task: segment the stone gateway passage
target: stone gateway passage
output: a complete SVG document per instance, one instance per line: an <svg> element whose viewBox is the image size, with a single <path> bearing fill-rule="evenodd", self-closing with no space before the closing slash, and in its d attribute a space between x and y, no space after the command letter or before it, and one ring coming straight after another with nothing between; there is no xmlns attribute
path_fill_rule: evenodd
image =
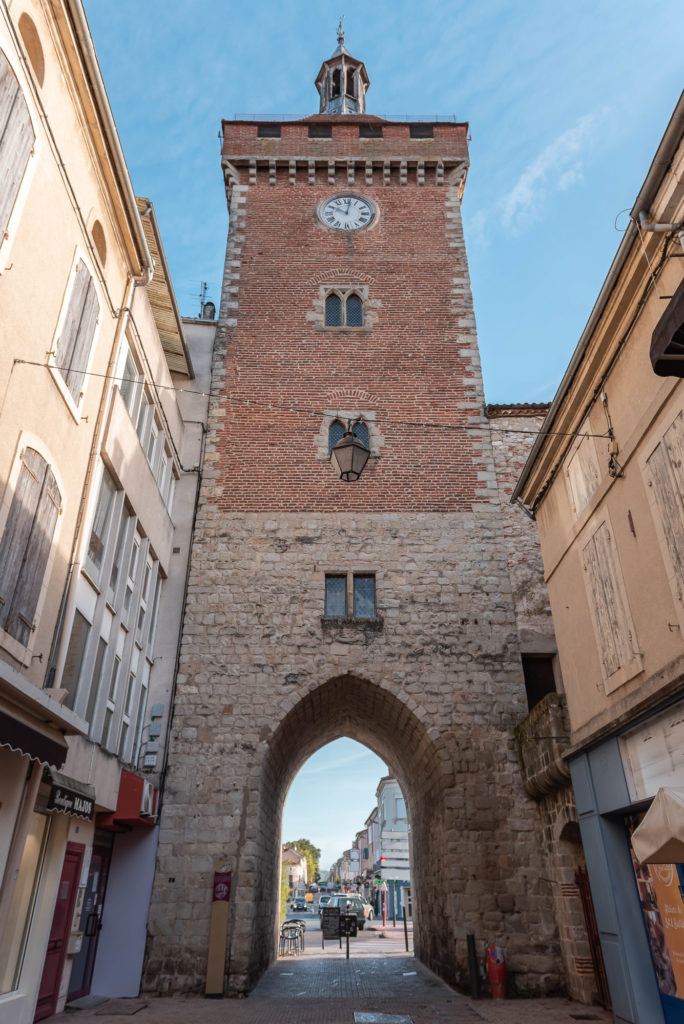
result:
<svg viewBox="0 0 684 1024"><path fill-rule="evenodd" d="M536 806L523 789L513 728L527 713L520 657L520 622L512 587L490 423L486 416L461 216L461 201L468 164L466 123L383 120L365 113L366 70L341 44L318 74L321 113L298 121L224 121L222 161L231 216L215 357L210 422L190 575L148 944L145 990L162 993L203 991L206 978L214 865L223 860L232 872L225 959L226 992L249 992L276 954L282 808L289 785L306 758L332 740L345 735L366 744L391 766L406 796L411 824L415 954L446 981L465 985L468 975L466 935L474 934L479 955L490 942L503 944L519 990L544 992L559 986L559 959ZM330 453L348 432L366 451L369 459L357 480L342 481Z"/></svg>

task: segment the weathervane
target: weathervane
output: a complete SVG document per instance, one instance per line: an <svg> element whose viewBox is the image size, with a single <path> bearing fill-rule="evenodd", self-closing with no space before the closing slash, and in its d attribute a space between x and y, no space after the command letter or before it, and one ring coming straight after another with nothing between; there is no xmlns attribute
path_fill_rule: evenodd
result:
<svg viewBox="0 0 684 1024"><path fill-rule="evenodd" d="M342 26L344 15L341 15L339 21L337 31L337 40L339 45L342 46L344 43L344 32Z"/></svg>

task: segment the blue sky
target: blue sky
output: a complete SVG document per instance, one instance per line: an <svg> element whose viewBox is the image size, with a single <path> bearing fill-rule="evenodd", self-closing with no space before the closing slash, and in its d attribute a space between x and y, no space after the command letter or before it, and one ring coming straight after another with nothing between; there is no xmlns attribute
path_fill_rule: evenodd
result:
<svg viewBox="0 0 684 1024"><path fill-rule="evenodd" d="M226 206L219 161L220 120L241 113L301 116L318 111L313 80L322 62L336 47L336 24L343 11L348 50L365 63L371 79L367 110L379 114L453 114L471 124L471 162L463 208L487 402L543 401L552 399L607 272L633 204L683 85L684 4L679 0L439 0L329 3L214 0L144 0L83 0L135 191L153 199L182 314L198 315L200 282L208 281L210 298L218 303L227 228ZM339 770L337 744L320 753L303 768L288 800L287 839L304 834L325 849L324 865L339 855L370 811L383 766L370 752ZM308 802L312 786L320 786L334 812L335 848L317 828L324 823L318 807L309 829L292 810Z"/></svg>
<svg viewBox="0 0 684 1024"><path fill-rule="evenodd" d="M283 829L283 841L293 841L300 838L309 838L321 851L321 874L326 873L332 863L340 857L344 849L350 848L357 832L363 828L365 820L376 805L376 790L380 779L388 773L384 762L366 747L348 738L342 738L322 748L307 761L294 780L286 801Z"/></svg>

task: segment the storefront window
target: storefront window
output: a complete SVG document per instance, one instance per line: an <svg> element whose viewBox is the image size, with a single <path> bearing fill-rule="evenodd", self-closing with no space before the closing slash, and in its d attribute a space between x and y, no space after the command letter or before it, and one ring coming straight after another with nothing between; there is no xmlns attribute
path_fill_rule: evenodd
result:
<svg viewBox="0 0 684 1024"><path fill-rule="evenodd" d="M18 987L43 865L49 830L50 818L43 814L33 813L21 860L12 898L6 920L6 927L0 938L0 995L12 991Z"/></svg>

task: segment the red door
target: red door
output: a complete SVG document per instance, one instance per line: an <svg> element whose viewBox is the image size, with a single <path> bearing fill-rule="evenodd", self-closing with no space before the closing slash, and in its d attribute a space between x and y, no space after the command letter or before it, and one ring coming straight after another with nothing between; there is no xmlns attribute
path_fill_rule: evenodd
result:
<svg viewBox="0 0 684 1024"><path fill-rule="evenodd" d="M34 1021L38 1021L55 1013L62 973L74 911L82 862L85 849L83 844L67 843L66 851L44 965Z"/></svg>

